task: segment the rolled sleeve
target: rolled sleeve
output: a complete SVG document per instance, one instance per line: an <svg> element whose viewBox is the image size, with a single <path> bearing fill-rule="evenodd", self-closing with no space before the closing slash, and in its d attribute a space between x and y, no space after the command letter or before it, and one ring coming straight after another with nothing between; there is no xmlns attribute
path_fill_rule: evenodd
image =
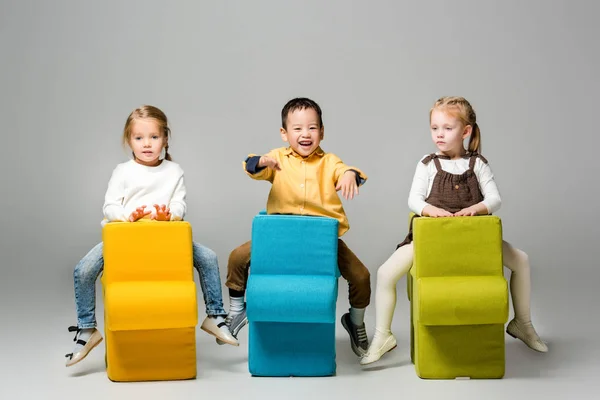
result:
<svg viewBox="0 0 600 400"><path fill-rule="evenodd" d="M254 154L249 154L247 158L243 162L243 168L245 173L253 179L258 180L266 180L272 182L274 177L275 171L271 168L262 167L258 167L258 163L261 156ZM274 152L269 152L267 156L275 159L279 159Z"/></svg>

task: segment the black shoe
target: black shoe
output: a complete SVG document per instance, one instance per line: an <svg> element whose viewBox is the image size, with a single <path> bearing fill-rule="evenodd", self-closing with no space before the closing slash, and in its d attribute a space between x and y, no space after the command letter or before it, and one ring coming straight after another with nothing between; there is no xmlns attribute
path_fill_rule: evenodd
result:
<svg viewBox="0 0 600 400"><path fill-rule="evenodd" d="M341 323L348 333L350 337L351 341L351 346L353 351L357 356L361 357L367 353L368 347L368 339L364 323L359 326L353 324L350 317L350 313L345 313L341 319Z"/></svg>

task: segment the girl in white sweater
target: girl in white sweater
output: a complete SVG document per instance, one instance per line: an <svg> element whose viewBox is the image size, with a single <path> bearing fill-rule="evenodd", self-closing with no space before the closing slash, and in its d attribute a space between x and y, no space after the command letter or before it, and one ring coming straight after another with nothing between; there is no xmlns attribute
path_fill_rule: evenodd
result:
<svg viewBox="0 0 600 400"><path fill-rule="evenodd" d="M103 208L104 218L102 225L115 221L125 221L134 222L145 217L159 221L170 221L183 220L186 212L186 191L183 169L171 160L168 143L170 132L166 115L156 107L146 105L134 110L128 117L124 127L123 142L131 148L134 159L116 166L108 185ZM76 265L74 272L74 282L77 317L77 326L68 327L70 332L76 332L74 340L76 343L72 353L67 354L66 366L71 366L85 358L90 351L102 341L102 336L96 328L95 307L95 283L104 266L103 253L103 244L99 243ZM213 250L193 242L193 265L198 271L205 302L207 317L200 327L225 343L238 346L238 341L231 334L223 319L227 314L223 308L221 286L217 257Z"/></svg>

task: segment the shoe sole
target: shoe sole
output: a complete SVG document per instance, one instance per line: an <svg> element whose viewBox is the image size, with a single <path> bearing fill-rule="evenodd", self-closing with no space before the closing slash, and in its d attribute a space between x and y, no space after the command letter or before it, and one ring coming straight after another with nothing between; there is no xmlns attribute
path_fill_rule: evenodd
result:
<svg viewBox="0 0 600 400"><path fill-rule="evenodd" d="M345 321L345 317L344 319L343 316L341 321L342 325L349 335L350 337L351 347L353 351L357 356L361 357L365 355L366 353L367 352L355 345L354 341L352 339L352 335L350 330Z"/></svg>
<svg viewBox="0 0 600 400"><path fill-rule="evenodd" d="M239 342L233 342L225 340L220 338L213 332L209 330L202 326L201 325L201 329L211 335L215 336L217 343L222 344L227 344L235 346L239 346Z"/></svg>
<svg viewBox="0 0 600 400"><path fill-rule="evenodd" d="M85 345L81 352L82 356L78 358L77 358L74 362L72 358L66 365L66 367L69 367L74 365L78 363L84 359L95 347L103 341L103 337L101 335L99 339L97 342L91 342L91 347L84 353L83 354L83 350L85 350ZM88 341L88 344L90 344L90 341Z"/></svg>

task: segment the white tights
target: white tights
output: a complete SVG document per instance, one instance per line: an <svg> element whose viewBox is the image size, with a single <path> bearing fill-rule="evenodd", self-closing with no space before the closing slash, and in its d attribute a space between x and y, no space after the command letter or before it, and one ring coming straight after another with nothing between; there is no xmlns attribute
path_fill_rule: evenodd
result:
<svg viewBox="0 0 600 400"><path fill-rule="evenodd" d="M391 331L391 325L396 303L396 284L402 276L406 275L412 265L413 259L413 243L398 248L377 271L376 300L376 315L375 334L389 335ZM530 312L530 296L531 290L530 267L527 254L521 250L514 247L504 240L502 245L503 261L506 267L511 270L510 288L516 320L529 325L531 321Z"/></svg>

